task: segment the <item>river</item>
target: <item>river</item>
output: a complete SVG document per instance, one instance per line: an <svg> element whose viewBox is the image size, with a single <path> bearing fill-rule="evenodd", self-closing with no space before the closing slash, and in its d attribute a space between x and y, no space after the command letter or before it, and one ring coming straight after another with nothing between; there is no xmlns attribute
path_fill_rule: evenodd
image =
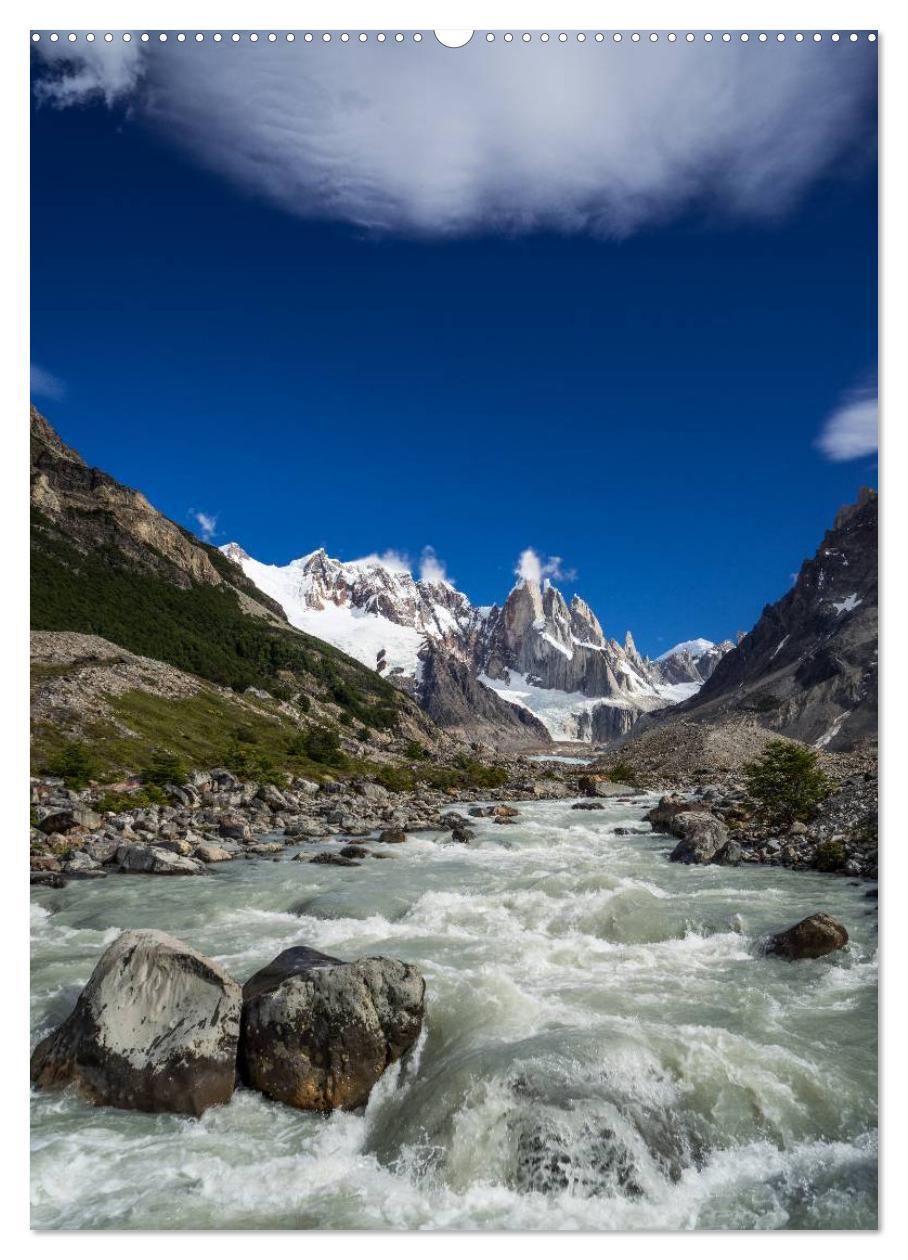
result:
<svg viewBox="0 0 908 1260"><path fill-rule="evenodd" d="M413 1055L385 1075L363 1114L304 1115L243 1090L199 1120L92 1108L69 1093L33 1092L32 1225L41 1228L304 1228L569 1229L872 1228L876 1225L877 1117L877 915L866 889L839 877L767 867L682 867L665 860L672 841L652 834L617 836L616 826L637 826L650 801L607 801L602 812L570 811L569 802L520 803L515 826L478 819L474 845L443 844L438 833L422 833L357 869L264 860L223 863L204 878L121 876L33 892L32 1021L35 1038L65 1017L104 947L127 927L157 927L212 955L241 981L289 945L304 943L345 958L382 952L420 964L429 985L426 1027ZM822 960L794 963L759 956L758 939L819 909L841 918L852 937L849 949Z"/></svg>

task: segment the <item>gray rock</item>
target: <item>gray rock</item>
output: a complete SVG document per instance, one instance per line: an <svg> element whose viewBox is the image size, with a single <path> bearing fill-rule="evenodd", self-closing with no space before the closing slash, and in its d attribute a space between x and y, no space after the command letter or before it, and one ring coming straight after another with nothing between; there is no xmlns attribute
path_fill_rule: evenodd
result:
<svg viewBox="0 0 908 1260"><path fill-rule="evenodd" d="M80 851L75 853L64 863L62 868L63 872L69 879L79 879L106 878L106 873L99 862L84 852Z"/></svg>
<svg viewBox="0 0 908 1260"><path fill-rule="evenodd" d="M744 855L740 844L735 839L728 839L710 860L710 864L729 866L739 865L743 860Z"/></svg>
<svg viewBox="0 0 908 1260"><path fill-rule="evenodd" d="M670 855L670 861L688 864L701 864L710 862L728 841L728 831L723 822L711 814L691 811L677 814L672 821L673 833L683 836Z"/></svg>
<svg viewBox="0 0 908 1260"><path fill-rule="evenodd" d="M241 1011L241 987L216 964L164 932L126 931L104 952L69 1018L35 1048L31 1062L31 1080L40 1088L74 1084L92 1103L148 1112L174 1112L201 1115L209 1105L228 1102L233 1093Z"/></svg>
<svg viewBox="0 0 908 1260"><path fill-rule="evenodd" d="M425 983L417 967L380 956L349 963L300 947L284 951L268 966L252 976L243 989L244 1006L239 1062L243 1080L272 1099L306 1110L325 1111L363 1106L386 1067L398 1059L416 1042L423 1020Z"/></svg>
<svg viewBox="0 0 908 1260"><path fill-rule="evenodd" d="M339 853L322 853L310 859L310 864L326 864L349 867L359 867L361 863L349 857L343 856Z"/></svg>
<svg viewBox="0 0 908 1260"><path fill-rule="evenodd" d="M40 830L48 835L54 833L65 834L72 830L79 828L91 831L96 830L101 827L103 821L100 815L87 807L77 806L71 809L56 812L46 815L38 824Z"/></svg>
<svg viewBox="0 0 908 1260"><path fill-rule="evenodd" d="M196 875L205 873L205 866L195 859L178 855L158 846L137 844L130 844L118 849L116 857L121 870L128 873L143 873L173 875Z"/></svg>
<svg viewBox="0 0 908 1260"><path fill-rule="evenodd" d="M208 864L231 860L233 856L229 851L217 845L209 843L198 843L193 851L193 856L200 861Z"/></svg>

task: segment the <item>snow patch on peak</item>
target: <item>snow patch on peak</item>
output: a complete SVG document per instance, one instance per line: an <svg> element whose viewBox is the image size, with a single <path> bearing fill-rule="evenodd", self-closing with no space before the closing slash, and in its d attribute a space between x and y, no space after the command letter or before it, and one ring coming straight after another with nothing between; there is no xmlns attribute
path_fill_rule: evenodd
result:
<svg viewBox="0 0 908 1260"><path fill-rule="evenodd" d="M716 647L716 643L704 638L696 638L691 640L680 642L656 658L659 661L664 661L673 656L686 653L695 660Z"/></svg>

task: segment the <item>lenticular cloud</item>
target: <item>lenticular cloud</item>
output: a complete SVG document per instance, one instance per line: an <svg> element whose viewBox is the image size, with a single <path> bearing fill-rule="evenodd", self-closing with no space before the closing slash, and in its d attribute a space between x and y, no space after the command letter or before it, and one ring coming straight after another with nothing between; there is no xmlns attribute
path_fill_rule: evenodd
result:
<svg viewBox="0 0 908 1260"><path fill-rule="evenodd" d="M667 44L488 44L474 40L465 48L450 51L427 39L420 44L255 44L131 45L132 53L105 61L108 45L77 54L72 46L41 45L47 63L35 89L39 97L61 107L92 97L111 103L127 101L137 114L219 173L298 216L346 221L372 231L441 235L493 230L519 232L543 229L620 236L691 209L739 217L782 214L844 150L860 162L859 141L872 142L866 102L873 83L872 51L863 45Z"/></svg>

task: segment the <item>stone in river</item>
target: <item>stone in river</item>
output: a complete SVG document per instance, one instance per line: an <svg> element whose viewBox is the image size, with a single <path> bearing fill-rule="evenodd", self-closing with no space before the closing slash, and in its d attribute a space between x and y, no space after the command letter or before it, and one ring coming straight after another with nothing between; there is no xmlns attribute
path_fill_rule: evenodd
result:
<svg viewBox="0 0 908 1260"><path fill-rule="evenodd" d="M771 936L766 943L765 952L770 955L780 956L790 960L819 958L843 948L848 942L848 933L844 926L832 916L821 912L810 916L784 931Z"/></svg>
<svg viewBox="0 0 908 1260"><path fill-rule="evenodd" d="M363 1106L386 1068L400 1058L415 1042L421 1029L424 1010L425 982L418 968L397 960L375 956L348 963L304 947L286 949L273 962L252 976L245 985L239 1062L242 1079L272 1099L304 1110L325 1111Z"/></svg>
<svg viewBox="0 0 908 1260"><path fill-rule="evenodd" d="M125 931L102 955L68 1019L35 1047L31 1062L31 1079L39 1089L73 1084L92 1103L147 1112L175 1112L199 1116L211 1105L228 1102L234 1089L242 999L240 986L222 968L187 945L157 930Z"/></svg>

